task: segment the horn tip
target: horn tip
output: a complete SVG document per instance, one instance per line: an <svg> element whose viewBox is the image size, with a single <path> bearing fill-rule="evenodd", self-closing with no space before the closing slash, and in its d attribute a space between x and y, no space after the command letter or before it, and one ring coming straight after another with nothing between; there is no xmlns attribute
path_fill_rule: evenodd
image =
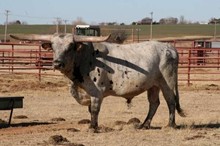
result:
<svg viewBox="0 0 220 146"><path fill-rule="evenodd" d="M19 38L11 34L9 34L10 37L14 39L18 39Z"/></svg>
<svg viewBox="0 0 220 146"><path fill-rule="evenodd" d="M9 34L9 36L13 38L14 36L15 35Z"/></svg>
<svg viewBox="0 0 220 146"><path fill-rule="evenodd" d="M111 36L111 34L108 35L106 40L108 40Z"/></svg>

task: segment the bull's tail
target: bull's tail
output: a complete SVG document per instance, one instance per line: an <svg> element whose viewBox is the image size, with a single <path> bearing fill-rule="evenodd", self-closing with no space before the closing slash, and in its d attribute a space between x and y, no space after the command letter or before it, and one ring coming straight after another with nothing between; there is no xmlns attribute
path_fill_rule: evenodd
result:
<svg viewBox="0 0 220 146"><path fill-rule="evenodd" d="M176 105L176 109L178 113L181 117L186 117L186 114L185 114L183 109L180 107L179 98L178 84L178 74L176 77L176 78L175 93L176 91L175 99Z"/></svg>

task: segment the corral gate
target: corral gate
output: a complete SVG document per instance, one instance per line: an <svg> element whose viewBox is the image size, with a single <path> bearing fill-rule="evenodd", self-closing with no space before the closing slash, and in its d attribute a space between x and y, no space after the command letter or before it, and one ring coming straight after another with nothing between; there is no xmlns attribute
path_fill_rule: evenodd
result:
<svg viewBox="0 0 220 146"><path fill-rule="evenodd" d="M198 47L195 45L195 41L185 42L187 41L172 41L173 45L177 48L180 58L179 63L179 82L187 83L188 87L189 85L195 82L201 81L210 82L210 84L220 83L220 48L210 48ZM0 43L0 73L13 73L20 74L18 73L27 74L34 74L38 76L39 80L41 80L42 76L47 76L62 75L58 72L54 73L52 66L52 52L47 51L41 48L40 44L31 44L9 43ZM187 42L187 46L183 45Z"/></svg>

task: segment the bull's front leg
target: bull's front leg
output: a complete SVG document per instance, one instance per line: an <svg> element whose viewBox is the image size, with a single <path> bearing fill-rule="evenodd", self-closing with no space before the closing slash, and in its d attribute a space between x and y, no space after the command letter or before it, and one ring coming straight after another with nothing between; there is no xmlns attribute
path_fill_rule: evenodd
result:
<svg viewBox="0 0 220 146"><path fill-rule="evenodd" d="M95 132L97 131L98 127L98 120L99 112L101 107L102 99L101 97L91 97L91 108L90 106L91 121L90 128L95 130Z"/></svg>

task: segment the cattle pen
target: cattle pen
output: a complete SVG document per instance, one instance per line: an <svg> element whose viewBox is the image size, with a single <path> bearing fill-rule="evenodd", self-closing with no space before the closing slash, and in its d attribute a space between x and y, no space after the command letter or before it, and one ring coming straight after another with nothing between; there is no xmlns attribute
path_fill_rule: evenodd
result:
<svg viewBox="0 0 220 146"><path fill-rule="evenodd" d="M23 74L33 74L38 76L40 82L42 75L52 75L54 74L44 73L41 71L49 70L53 70L52 67L52 61L53 57L52 56L52 52L47 51L42 49L41 45L39 44L19 43L0 43L0 72L2 73Z"/></svg>
<svg viewBox="0 0 220 146"><path fill-rule="evenodd" d="M196 45L197 41L195 40L188 41L168 41L172 44L177 48L179 55L179 76L178 80L189 86L195 82L201 82L201 81L205 82L210 81L211 85L218 84L220 81L220 47L209 47L205 46L203 47ZM7 73L14 74L34 74L39 78L39 82L43 77L49 76L53 76L62 75L58 72L53 70L52 63L53 57L52 52L42 49L41 45L37 43L38 44L26 43L0 43L0 73L9 74Z"/></svg>

